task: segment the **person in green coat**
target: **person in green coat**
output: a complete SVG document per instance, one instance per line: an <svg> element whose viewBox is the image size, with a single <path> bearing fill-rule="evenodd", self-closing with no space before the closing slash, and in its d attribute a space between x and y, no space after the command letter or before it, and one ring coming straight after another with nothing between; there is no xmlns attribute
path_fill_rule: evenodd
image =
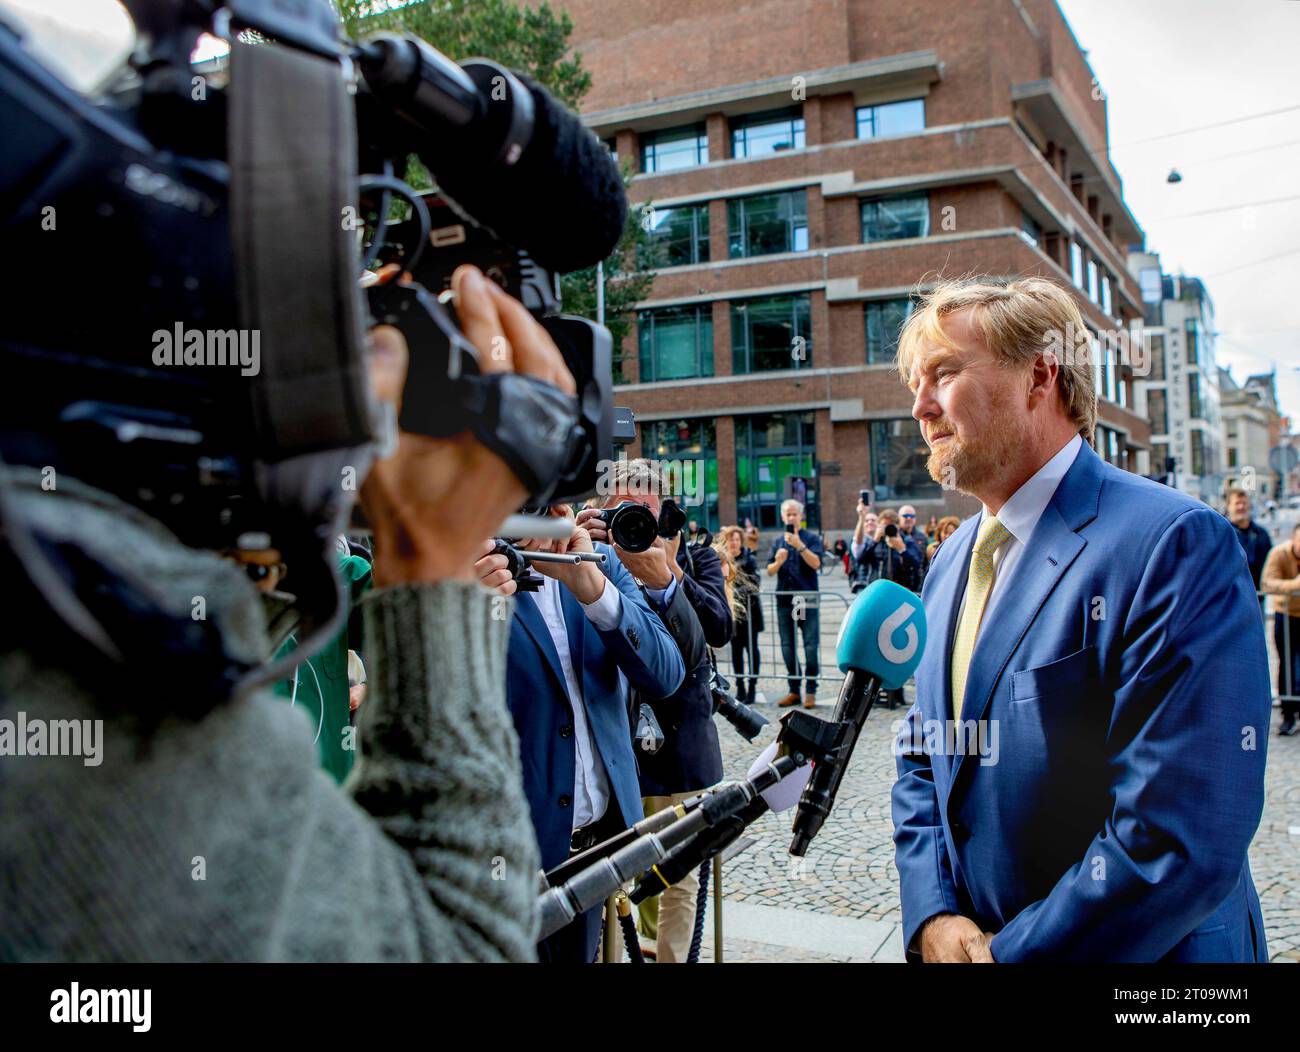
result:
<svg viewBox="0 0 1300 1052"><path fill-rule="evenodd" d="M275 684L274 693L305 709L311 719L322 768L341 784L351 771L356 751L355 731L351 724L348 666L349 649L360 650L359 632L348 630L354 619L350 618L333 640L312 657L297 666L293 677ZM345 539L340 537L339 568L351 608L371 586L371 565L365 558L352 553ZM277 657L290 653L297 645L297 636L293 633L282 646Z"/></svg>

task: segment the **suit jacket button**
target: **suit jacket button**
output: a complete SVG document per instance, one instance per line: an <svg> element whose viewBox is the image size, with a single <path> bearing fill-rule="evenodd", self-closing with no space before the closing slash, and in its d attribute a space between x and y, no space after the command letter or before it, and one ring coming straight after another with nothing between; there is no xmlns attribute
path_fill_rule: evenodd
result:
<svg viewBox="0 0 1300 1052"><path fill-rule="evenodd" d="M570 796L565 794L558 797L558 803L560 807L565 808L571 806L572 800Z"/></svg>
<svg viewBox="0 0 1300 1052"><path fill-rule="evenodd" d="M634 628L628 628L626 634L633 647L639 649L639 636Z"/></svg>
<svg viewBox="0 0 1300 1052"><path fill-rule="evenodd" d="M565 725L559 729L559 736L563 739L567 739L571 737L573 733L573 727L569 725Z"/></svg>

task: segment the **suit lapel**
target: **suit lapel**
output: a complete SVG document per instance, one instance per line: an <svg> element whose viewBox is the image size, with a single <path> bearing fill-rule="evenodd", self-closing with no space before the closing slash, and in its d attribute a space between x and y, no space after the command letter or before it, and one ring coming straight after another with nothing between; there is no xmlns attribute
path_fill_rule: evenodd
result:
<svg viewBox="0 0 1300 1052"><path fill-rule="evenodd" d="M1001 674L1049 595L1087 543L1076 531L1096 516L1099 503L1102 461L1085 443L1051 500L1008 579L996 581L1000 597L992 618L980 628L968 672L966 691L973 704L963 709L962 720L983 720ZM965 755L956 756L952 774L954 786L961 772Z"/></svg>
<svg viewBox="0 0 1300 1052"><path fill-rule="evenodd" d="M537 597L532 593L522 593L516 597L515 614L521 624L537 646L555 678L562 697L567 697L567 686L559 660L559 656L541 611L537 604Z"/></svg>

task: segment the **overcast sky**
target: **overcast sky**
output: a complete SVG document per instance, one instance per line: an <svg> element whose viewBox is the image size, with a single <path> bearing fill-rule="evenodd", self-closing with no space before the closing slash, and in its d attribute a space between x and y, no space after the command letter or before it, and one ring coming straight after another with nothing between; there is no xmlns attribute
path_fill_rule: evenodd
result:
<svg viewBox="0 0 1300 1052"><path fill-rule="evenodd" d="M1215 307L1218 360L1239 382L1276 364L1281 408L1300 426L1300 242L1300 2L1294 0L1059 0L1107 98L1112 160L1122 179L1126 200L1166 271L1204 278ZM1180 184L1166 182L1171 167L1183 174ZM1281 109L1288 111L1245 121L1240 118ZM1188 214L1222 208L1208 215Z"/></svg>

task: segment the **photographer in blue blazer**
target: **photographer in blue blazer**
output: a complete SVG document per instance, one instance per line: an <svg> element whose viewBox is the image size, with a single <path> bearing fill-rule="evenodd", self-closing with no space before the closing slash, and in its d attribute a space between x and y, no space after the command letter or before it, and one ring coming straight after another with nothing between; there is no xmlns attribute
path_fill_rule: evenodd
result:
<svg viewBox="0 0 1300 1052"><path fill-rule="evenodd" d="M898 355L937 481L979 498L984 509L964 522L936 554L922 592L930 644L915 674L916 700L896 739L898 777L892 796L905 948L924 961L1266 962L1265 930L1246 855L1262 812L1270 691L1264 635L1250 572L1229 524L1205 504L1104 462L1088 443L1096 423L1093 347L1073 295L1044 278L947 284L924 296L904 327Z"/></svg>
<svg viewBox="0 0 1300 1052"><path fill-rule="evenodd" d="M593 544L586 529L576 526L568 541L531 541L523 547L545 551L600 551L607 555L605 563L534 564L533 569L544 578L541 590L516 594L507 659L507 699L519 740L525 788L545 870L623 830L644 817L628 718L628 685L651 698L669 697L680 687L685 675L684 662L673 639L611 548ZM538 945L541 962L591 962L595 956L602 912L594 908ZM516 592L502 556L486 555L476 564L481 582L508 595ZM552 513L568 515L567 506Z"/></svg>

